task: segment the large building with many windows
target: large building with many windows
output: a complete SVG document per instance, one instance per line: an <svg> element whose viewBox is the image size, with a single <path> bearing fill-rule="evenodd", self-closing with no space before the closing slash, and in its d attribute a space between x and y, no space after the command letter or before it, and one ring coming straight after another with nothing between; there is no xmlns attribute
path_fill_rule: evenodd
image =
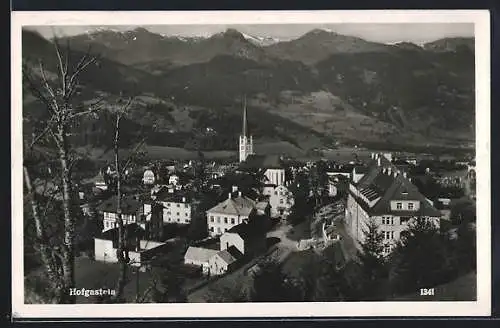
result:
<svg viewBox="0 0 500 328"><path fill-rule="evenodd" d="M384 236L384 253L389 254L396 243L406 231L410 224L416 220L427 220L439 227L441 214L434 206L432 202L419 192L418 188L411 182L406 173L399 170L386 156L378 154L372 154L371 163L366 173L358 181L350 180L346 211L346 223L349 231L358 246L364 241L368 222L373 221Z"/></svg>
<svg viewBox="0 0 500 328"><path fill-rule="evenodd" d="M181 194L169 193L164 192L157 195L156 201L163 205L163 223L189 224L191 221L193 211L192 204L189 197Z"/></svg>
<svg viewBox="0 0 500 328"><path fill-rule="evenodd" d="M207 220L207 224L210 236L216 236L221 235L233 227L249 219L251 215L256 213L256 202L250 198L243 196L240 191L236 197L229 193L228 198L224 201L218 204L206 212Z"/></svg>

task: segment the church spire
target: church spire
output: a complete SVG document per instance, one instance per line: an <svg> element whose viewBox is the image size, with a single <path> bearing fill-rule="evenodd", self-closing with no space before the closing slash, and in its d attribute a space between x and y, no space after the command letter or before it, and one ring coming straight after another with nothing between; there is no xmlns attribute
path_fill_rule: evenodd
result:
<svg viewBox="0 0 500 328"><path fill-rule="evenodd" d="M243 101L243 122L242 131L242 135L246 137L247 135L247 119L246 100L246 96L245 94Z"/></svg>

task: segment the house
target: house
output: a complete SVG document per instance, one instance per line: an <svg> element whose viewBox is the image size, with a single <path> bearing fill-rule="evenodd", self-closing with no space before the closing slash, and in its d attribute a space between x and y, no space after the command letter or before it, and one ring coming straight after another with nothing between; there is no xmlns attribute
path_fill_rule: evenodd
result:
<svg viewBox="0 0 500 328"><path fill-rule="evenodd" d="M124 225L132 224L133 223L137 223L139 217L142 213L142 206L140 202L134 198L130 196L123 196L120 201L121 215ZM98 212L103 215L103 231L115 228L118 224L117 221L118 215L117 211L118 205L117 196L113 196L102 203L97 207Z"/></svg>
<svg viewBox="0 0 500 328"><path fill-rule="evenodd" d="M162 192L156 195L156 201L163 205L163 222L166 223L189 224L192 218L193 210L191 199L185 195L177 193Z"/></svg>
<svg viewBox="0 0 500 328"><path fill-rule="evenodd" d="M145 171L143 175L143 183L146 185L153 185L155 182L155 175L153 171L149 169Z"/></svg>
<svg viewBox="0 0 500 328"><path fill-rule="evenodd" d="M133 266L140 267L149 263L153 256L166 249L167 244L165 243L145 239L145 232L138 224L130 224L125 226L127 239L127 245L129 250L128 255L130 260L128 264ZM94 238L94 251L96 260L111 263L117 263L118 261L117 251L118 247L119 233L118 228L113 228L101 233L102 234Z"/></svg>
<svg viewBox="0 0 500 328"><path fill-rule="evenodd" d="M368 222L375 222L384 236L384 253L389 255L395 243L408 228L410 223L423 219L432 222L439 228L441 214L426 197L421 194L416 186L407 178L406 173L400 171L385 157L379 154L374 154L371 163L366 174L358 181L350 180L345 218L347 229L359 247L364 241Z"/></svg>
<svg viewBox="0 0 500 328"><path fill-rule="evenodd" d="M173 174L169 176L169 183L168 181L169 185L171 185L176 186L180 184L180 179L178 175L174 174Z"/></svg>
<svg viewBox="0 0 500 328"><path fill-rule="evenodd" d="M184 256L184 264L197 266L201 267L204 274L209 274L210 268L209 259L215 255L219 252L219 250L213 249L205 248L190 246L187 250Z"/></svg>
<svg viewBox="0 0 500 328"><path fill-rule="evenodd" d="M238 264L238 260L243 256L234 246L228 248L220 251L211 257L210 257L208 261L209 265L209 275L221 275L228 272L233 270L236 266Z"/></svg>
<svg viewBox="0 0 500 328"><path fill-rule="evenodd" d="M206 211L207 219L207 224L209 231L209 235L213 237L224 233L236 225L241 224L244 220L249 220L250 216L256 212L256 201L242 195L239 191L237 197L233 197L232 193L228 193L228 198L224 201L218 204L212 208Z"/></svg>
<svg viewBox="0 0 500 328"><path fill-rule="evenodd" d="M100 171L98 175L92 179L92 181L94 184L95 188L102 191L106 191L108 188L107 182L105 180L104 176L101 171Z"/></svg>
<svg viewBox="0 0 500 328"><path fill-rule="evenodd" d="M282 185L279 185L274 188L264 188L263 194L269 197L269 202L271 209L270 215L272 218L284 215L285 216L289 215L291 209L295 202L293 194L287 187Z"/></svg>
<svg viewBox="0 0 500 328"><path fill-rule="evenodd" d="M221 250L224 250L234 246L242 254L246 256L253 256L258 254L265 250L266 246L266 225L258 220L253 220L246 222L246 221L231 228L220 237L220 246Z"/></svg>

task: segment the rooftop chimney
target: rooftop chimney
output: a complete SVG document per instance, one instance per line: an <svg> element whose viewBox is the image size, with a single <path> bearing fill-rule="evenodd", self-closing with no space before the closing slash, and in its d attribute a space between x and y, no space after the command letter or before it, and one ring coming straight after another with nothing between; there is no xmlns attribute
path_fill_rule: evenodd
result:
<svg viewBox="0 0 500 328"><path fill-rule="evenodd" d="M230 192L228 195L228 199L231 199L232 198L232 194Z"/></svg>
<svg viewBox="0 0 500 328"><path fill-rule="evenodd" d="M242 195L241 191L238 192L238 197L241 197Z"/></svg>
<svg viewBox="0 0 500 328"><path fill-rule="evenodd" d="M387 169L387 173L390 177L391 173L391 167L388 167Z"/></svg>
<svg viewBox="0 0 500 328"><path fill-rule="evenodd" d="M186 197L182 197L182 202L185 203L186 201Z"/></svg>
<svg viewBox="0 0 500 328"><path fill-rule="evenodd" d="M372 151L371 155L371 159L375 159L375 155Z"/></svg>
<svg viewBox="0 0 500 328"><path fill-rule="evenodd" d="M232 192L236 192L238 189L238 187L234 185L232 187Z"/></svg>
<svg viewBox="0 0 500 328"><path fill-rule="evenodd" d="M403 177L406 178L407 178L407 172L403 172Z"/></svg>
<svg viewBox="0 0 500 328"><path fill-rule="evenodd" d="M379 167L381 165L381 161L380 157L377 156L377 163Z"/></svg>

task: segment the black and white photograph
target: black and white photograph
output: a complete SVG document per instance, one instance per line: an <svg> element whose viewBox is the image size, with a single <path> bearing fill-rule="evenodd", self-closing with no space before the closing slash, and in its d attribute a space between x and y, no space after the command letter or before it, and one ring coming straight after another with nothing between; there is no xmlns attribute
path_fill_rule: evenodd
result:
<svg viewBox="0 0 500 328"><path fill-rule="evenodd" d="M19 13L13 16L13 103L12 114L13 238L13 297L20 315L74 316L61 305L78 304L78 316L162 316L177 317L397 315L489 315L491 243L489 141L489 15L481 11L399 12L261 12L239 12ZM124 306L121 310L105 306L118 303Z"/></svg>

